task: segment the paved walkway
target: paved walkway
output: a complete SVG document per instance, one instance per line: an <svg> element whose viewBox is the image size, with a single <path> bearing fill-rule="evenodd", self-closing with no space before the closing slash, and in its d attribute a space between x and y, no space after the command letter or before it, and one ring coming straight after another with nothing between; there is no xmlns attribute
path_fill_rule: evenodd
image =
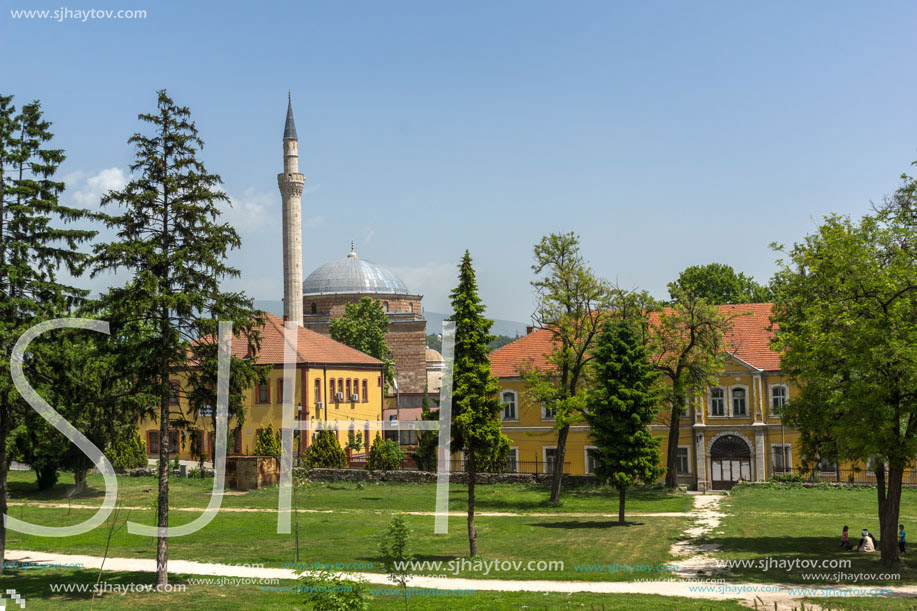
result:
<svg viewBox="0 0 917 611"><path fill-rule="evenodd" d="M804 596L817 596L819 592L801 595L792 591L801 587L776 584L753 584L731 583L719 589L712 585L703 591L694 591L700 586L687 581L602 582L530 580L532 581L481 579L413 577L408 586L417 588L569 593L584 592L610 594L646 594L716 600L739 600L751 606L757 598L771 609L790 610L798 607L798 599ZM170 572L184 575L295 580L299 575L292 569L251 567L170 559L168 566ZM92 556L63 554L31 551L6 550L6 562L20 562L81 564L85 569L99 569L103 558ZM105 570L116 572L156 572L155 559L106 558L104 565ZM867 596L868 587L823 586L831 589L830 596ZM377 585L391 585L384 573L352 573L357 577ZM917 586L898 586L888 588L895 597L917 597ZM763 589L775 590L764 593Z"/></svg>

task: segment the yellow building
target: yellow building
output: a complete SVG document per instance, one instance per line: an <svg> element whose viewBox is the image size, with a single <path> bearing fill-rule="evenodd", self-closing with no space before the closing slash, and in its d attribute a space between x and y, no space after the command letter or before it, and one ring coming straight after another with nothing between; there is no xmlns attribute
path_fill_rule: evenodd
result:
<svg viewBox="0 0 917 611"><path fill-rule="evenodd" d="M797 392L780 373L780 355L770 348L770 304L720 306L725 313L738 314L726 339L727 357L725 370L717 385L706 389L700 399L691 402L680 422L677 464L679 482L699 490L731 488L739 480L758 481L769 479L774 473L791 470L798 455L798 432L783 425L779 408ZM510 461L516 461L521 472L551 472L556 455L557 435L552 414L540 404L535 404L526 396L526 385L518 373L523 365L547 367L546 355L552 350L551 332L538 328L516 341L493 352L491 356L492 371L501 384L500 398L504 404L503 431L512 440ZM591 474L589 427L584 423L571 426L566 446L564 471L574 475ZM664 439L661 445L665 464L669 426L667 410L662 409L651 431ZM825 470L837 470L837 465L823 465Z"/></svg>
<svg viewBox="0 0 917 611"><path fill-rule="evenodd" d="M347 442L349 432L361 432L366 440L372 439L366 421L381 421L383 404L383 365L381 361L333 340L326 335L299 327L296 350L296 372L293 399L297 419L307 426L298 436L295 451L302 452L310 443L316 428L315 421L349 421L354 424L338 426L337 435L343 447ZM241 427L231 422L228 454L250 454L254 453L257 431L271 423L275 431L281 431L282 421L284 337L283 320L267 313L259 352L255 357L256 363L271 366L268 382L248 390L245 395L245 418ZM193 431L172 430L170 448L180 447L179 458L192 460L190 439L194 433L202 436L205 452L212 456L215 439L211 417L209 413L199 415ZM148 454L155 459L159 453L159 419L144 419L139 426L140 434L146 441ZM177 375L173 381L172 412L180 411L190 417L184 393L182 376ZM239 338L233 338L232 355L243 359L247 355L247 343Z"/></svg>

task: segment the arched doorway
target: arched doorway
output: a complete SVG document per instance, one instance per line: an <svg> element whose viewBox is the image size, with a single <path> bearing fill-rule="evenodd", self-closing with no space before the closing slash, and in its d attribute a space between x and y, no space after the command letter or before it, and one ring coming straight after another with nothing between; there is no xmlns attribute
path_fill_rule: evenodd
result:
<svg viewBox="0 0 917 611"><path fill-rule="evenodd" d="M712 489L717 490L730 490L738 481L748 481L752 480L750 459L751 453L749 446L743 439L735 435L724 435L716 440L713 444L710 451L712 475Z"/></svg>

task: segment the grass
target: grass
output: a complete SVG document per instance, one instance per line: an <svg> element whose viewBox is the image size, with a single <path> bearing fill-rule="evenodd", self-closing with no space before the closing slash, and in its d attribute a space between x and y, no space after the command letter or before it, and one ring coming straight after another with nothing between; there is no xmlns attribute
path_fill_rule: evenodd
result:
<svg viewBox="0 0 917 611"><path fill-rule="evenodd" d="M862 598L813 598L804 600L806 605L813 604L820 606L823 611L912 611L917 610L917 600L910 598L878 597Z"/></svg>
<svg viewBox="0 0 917 611"><path fill-rule="evenodd" d="M410 610L427 611L445 608L463 610L503 610L527 608L556 610L565 609L626 609L630 611L654 611L661 609L692 611L748 611L735 601L709 601L648 595L578 593L574 594L477 591L470 595L452 596L418 596L410 598ZM186 584L186 592L160 593L111 593L97 596L93 608L102 610L115 609L205 608L212 611L243 609L299 609L304 611L311 608L302 593L269 591L278 586L244 585L189 585L188 580L201 578L172 574L170 584ZM98 573L82 570L62 570L55 572L20 571L0 577L0 589L12 588L25 597L29 610L88 609L91 593L51 593L50 585L59 583L93 585ZM153 584L153 573L104 573L103 580L113 588L130 584ZM369 605L372 610L397 611L404 609L404 598L377 594ZM295 586L296 581L281 582L278 587ZM370 586L384 591L386 586Z"/></svg>
<svg viewBox="0 0 917 611"><path fill-rule="evenodd" d="M879 564L879 553L866 554L842 551L839 546L842 526L849 525L851 543L856 544L863 527L875 534L879 532L875 490L846 488L798 488L776 489L752 486L739 486L722 505L728 516L708 540L722 545L719 557L724 560L744 560L753 562L754 566L733 568L729 580L737 581L776 583L825 583L885 585L917 584L917 550L903 557L903 561L892 569ZM851 561L848 568L763 568L769 560L782 561ZM917 532L917 522L912 518L917 512L917 491L906 490L902 498L901 519L907 530ZM828 574L844 574L833 580ZM888 577L889 573L900 575L900 579Z"/></svg>
<svg viewBox="0 0 917 611"><path fill-rule="evenodd" d="M309 497L301 502L301 507L345 511L433 511L435 502L435 484L387 483L315 482ZM617 490L591 486L570 487L564 490L559 506L547 503L548 490L545 486L518 484L502 484L477 486L476 509L483 512L540 513L617 513ZM46 491L37 491L34 473L30 471L12 471L9 475L10 500L22 502L66 502L73 485L73 474L63 473L57 485ZM628 494L627 511L631 513L670 512L685 512L691 509L692 501L689 496L654 487L632 489ZM212 490L212 479L176 478L170 479L170 507L207 507ZM119 494L126 506L148 507L157 490L157 479L152 477L118 477ZM229 508L276 508L278 503L278 486L224 496L222 506ZM101 475L89 475L86 492L72 498L72 504L99 506L104 496L104 483ZM465 511L467 506L467 488L459 483L450 486L450 511Z"/></svg>

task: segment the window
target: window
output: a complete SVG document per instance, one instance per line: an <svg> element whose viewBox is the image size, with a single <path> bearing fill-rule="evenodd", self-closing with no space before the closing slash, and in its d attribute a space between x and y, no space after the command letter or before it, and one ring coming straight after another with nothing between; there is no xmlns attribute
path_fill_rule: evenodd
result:
<svg viewBox="0 0 917 611"><path fill-rule="evenodd" d="M365 403L369 401L368 394L368 380L363 378L362 383L362 401Z"/></svg>
<svg viewBox="0 0 917 611"><path fill-rule="evenodd" d="M345 401L350 401L351 399L351 379L348 378L346 381L346 388Z"/></svg>
<svg viewBox="0 0 917 611"><path fill-rule="evenodd" d="M786 386L781 385L771 387L771 414L775 416L781 416L784 407L788 399L788 390Z"/></svg>
<svg viewBox="0 0 917 611"><path fill-rule="evenodd" d="M710 416L725 416L725 407L724 392L722 388L714 388L710 390Z"/></svg>
<svg viewBox="0 0 917 611"><path fill-rule="evenodd" d="M180 446L179 441L180 439L178 431L173 429L169 431L168 450L170 454L176 454L180 452Z"/></svg>
<svg viewBox="0 0 917 611"><path fill-rule="evenodd" d="M786 473L792 471L791 452L791 446L787 444L772 445L772 453L773 473Z"/></svg>
<svg viewBox="0 0 917 611"><path fill-rule="evenodd" d="M554 447L545 447L543 450L543 464L545 473L553 473L556 460L557 456L557 449Z"/></svg>
<svg viewBox="0 0 917 611"><path fill-rule="evenodd" d="M281 403L285 400L285 389L289 386L287 386L285 378L281 378L277 380L277 393L276 402ZM292 401L294 397L290 396L289 400Z"/></svg>
<svg viewBox="0 0 917 611"><path fill-rule="evenodd" d="M257 387L257 403L270 403L270 384L259 384Z"/></svg>
<svg viewBox="0 0 917 611"><path fill-rule="evenodd" d="M732 404L732 416L747 416L746 401L746 390L743 388L731 388Z"/></svg>
<svg viewBox="0 0 917 611"><path fill-rule="evenodd" d="M676 474L690 474L690 450L688 446L678 446L676 454Z"/></svg>
<svg viewBox="0 0 917 611"><path fill-rule="evenodd" d="M595 470L597 462L598 450L597 448L589 446L585 447L585 474L595 474Z"/></svg>
<svg viewBox="0 0 917 611"><path fill-rule="evenodd" d="M336 401L336 392L335 379L329 379L329 402Z"/></svg>
<svg viewBox="0 0 917 611"><path fill-rule="evenodd" d="M322 398L321 379L315 379L314 384L314 402L321 402Z"/></svg>
<svg viewBox="0 0 917 611"><path fill-rule="evenodd" d="M169 384L171 391L169 400L171 405L180 405L179 390L179 384L176 382L170 382Z"/></svg>
<svg viewBox="0 0 917 611"><path fill-rule="evenodd" d="M829 459L825 458L819 457L818 466L818 471L822 473L837 474L837 464Z"/></svg>
<svg viewBox="0 0 917 611"><path fill-rule="evenodd" d="M386 301L384 301L382 305L385 312L388 312L389 310L389 303Z"/></svg>
<svg viewBox="0 0 917 611"><path fill-rule="evenodd" d="M312 302L311 305L311 314L316 314L317 312L317 307L315 302Z"/></svg>
<svg viewBox="0 0 917 611"><path fill-rule="evenodd" d="M506 463L506 472L513 473L518 472L518 448L511 448L507 454Z"/></svg>
<svg viewBox="0 0 917 611"><path fill-rule="evenodd" d="M513 421L517 420L516 405L516 392L508 390L502 393L503 413L503 421Z"/></svg>
<svg viewBox="0 0 917 611"><path fill-rule="evenodd" d="M547 407L542 402L541 407L541 420L545 421L555 420L555 414L554 410Z"/></svg>
<svg viewBox="0 0 917 611"><path fill-rule="evenodd" d="M233 441L233 454L241 454L242 450L242 439L241 428L236 427L233 431L232 435Z"/></svg>
<svg viewBox="0 0 917 611"><path fill-rule="evenodd" d="M147 435L147 442L148 454L158 455L160 451L159 444L159 439L160 435L158 430L148 430Z"/></svg>
<svg viewBox="0 0 917 611"><path fill-rule="evenodd" d="M338 382L338 392L339 394L343 394L345 389L344 386L344 379L339 377ZM350 399L345 395L343 398L345 401Z"/></svg>

